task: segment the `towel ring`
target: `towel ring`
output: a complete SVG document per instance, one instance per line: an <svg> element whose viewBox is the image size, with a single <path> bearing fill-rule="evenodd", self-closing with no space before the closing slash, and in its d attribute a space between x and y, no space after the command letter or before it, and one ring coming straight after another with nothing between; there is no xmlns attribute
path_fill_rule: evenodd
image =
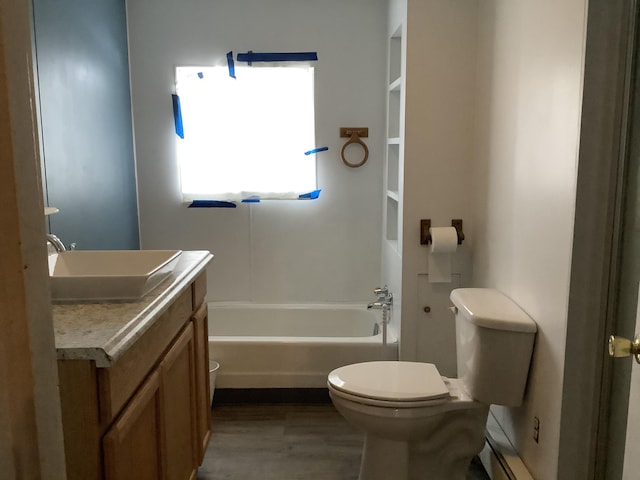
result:
<svg viewBox="0 0 640 480"><path fill-rule="evenodd" d="M366 163L368 159L369 151L367 145L363 142L358 133L358 131L352 131L349 139L343 146L341 150L341 158L344 164L351 168L357 168L362 166ZM357 163L352 163L347 161L344 154L346 149L350 144L357 144L361 145L364 151L364 155L361 161Z"/></svg>

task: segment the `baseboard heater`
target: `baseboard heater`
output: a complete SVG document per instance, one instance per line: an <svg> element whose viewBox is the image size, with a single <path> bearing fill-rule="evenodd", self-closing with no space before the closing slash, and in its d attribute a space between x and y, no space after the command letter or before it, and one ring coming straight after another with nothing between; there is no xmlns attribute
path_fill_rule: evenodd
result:
<svg viewBox="0 0 640 480"><path fill-rule="evenodd" d="M486 442L485 447L479 456L482 463L485 469L492 480L534 480L516 451L501 427L490 411L487 423L486 434Z"/></svg>

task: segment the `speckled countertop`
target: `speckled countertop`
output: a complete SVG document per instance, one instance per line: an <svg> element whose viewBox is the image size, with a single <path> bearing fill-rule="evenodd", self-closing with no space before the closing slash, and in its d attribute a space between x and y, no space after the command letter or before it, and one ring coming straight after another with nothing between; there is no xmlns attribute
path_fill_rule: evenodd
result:
<svg viewBox="0 0 640 480"><path fill-rule="evenodd" d="M112 365L169 307L178 296L188 288L193 280L203 271L213 257L208 251L183 251L171 275L147 295L138 301L114 303L85 303L53 305L53 318L56 350L58 359L78 359L95 360L97 367L107 367Z"/></svg>

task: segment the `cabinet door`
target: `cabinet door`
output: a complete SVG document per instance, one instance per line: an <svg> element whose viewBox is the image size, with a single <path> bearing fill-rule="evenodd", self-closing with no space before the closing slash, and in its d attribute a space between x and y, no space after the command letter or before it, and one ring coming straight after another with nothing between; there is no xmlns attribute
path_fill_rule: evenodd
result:
<svg viewBox="0 0 640 480"><path fill-rule="evenodd" d="M419 274L418 279L418 320L415 338L416 343L417 361L436 364L440 374L449 377L456 377L457 371L455 316L450 310L451 304L449 297L452 290L461 286L461 274L451 274L451 283L430 283L428 275Z"/></svg>
<svg viewBox="0 0 640 480"><path fill-rule="evenodd" d="M194 334L196 358L195 362L196 368L196 385L197 389L196 396L197 441L198 451L198 464L202 463L211 432L210 430L211 420L210 390L209 375L208 321L207 306L204 302L193 316Z"/></svg>
<svg viewBox="0 0 640 480"><path fill-rule="evenodd" d="M165 478L162 465L161 407L160 388L160 379L158 373L154 373L148 377L138 392L134 395L127 408L106 434L103 439L105 480L156 480Z"/></svg>
<svg viewBox="0 0 640 480"><path fill-rule="evenodd" d="M162 419L164 433L166 480L187 480L195 477L198 463L196 457L197 448L196 441L196 423L195 402L196 396L195 373L195 354L193 328L190 322L182 331L161 363L159 367L161 378Z"/></svg>

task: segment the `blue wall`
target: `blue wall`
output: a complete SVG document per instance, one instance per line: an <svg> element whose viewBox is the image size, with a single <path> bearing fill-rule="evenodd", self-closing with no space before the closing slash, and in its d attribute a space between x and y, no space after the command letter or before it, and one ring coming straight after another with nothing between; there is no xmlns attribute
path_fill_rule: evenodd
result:
<svg viewBox="0 0 640 480"><path fill-rule="evenodd" d="M76 242L79 249L135 249L139 247L137 202L130 97L125 0L33 0L37 65L40 96L41 134L44 156L44 186L48 205L58 207L61 212L50 217L50 230L67 243Z"/></svg>

